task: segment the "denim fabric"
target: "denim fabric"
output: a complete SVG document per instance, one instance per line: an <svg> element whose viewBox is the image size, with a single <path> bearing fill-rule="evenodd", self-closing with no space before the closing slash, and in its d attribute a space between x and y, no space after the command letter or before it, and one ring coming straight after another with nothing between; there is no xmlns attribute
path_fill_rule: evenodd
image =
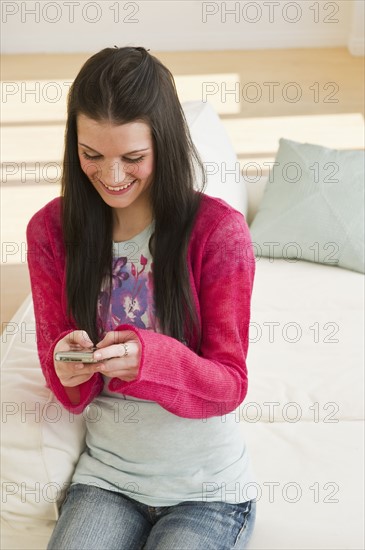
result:
<svg viewBox="0 0 365 550"><path fill-rule="evenodd" d="M84 484L72 484L61 509L61 513L48 546L48 550L222 550L245 549L254 529L256 506L255 500L234 504L221 501L210 502L192 501L185 501L173 506L154 507L139 502L119 493Z"/></svg>

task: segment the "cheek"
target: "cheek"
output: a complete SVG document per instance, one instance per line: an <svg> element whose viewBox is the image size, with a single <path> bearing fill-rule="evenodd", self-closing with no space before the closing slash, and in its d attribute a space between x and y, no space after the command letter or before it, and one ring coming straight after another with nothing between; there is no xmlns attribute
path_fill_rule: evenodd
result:
<svg viewBox="0 0 365 550"><path fill-rule="evenodd" d="M144 163L143 162L143 166L141 166L138 172L138 176L140 179L144 179L148 178L152 175L154 167L153 162L152 160Z"/></svg>
<svg viewBox="0 0 365 550"><path fill-rule="evenodd" d="M87 175L89 179L93 179L97 176L100 171L100 170L97 164L89 161L85 161L85 159L80 159L80 163L82 171Z"/></svg>

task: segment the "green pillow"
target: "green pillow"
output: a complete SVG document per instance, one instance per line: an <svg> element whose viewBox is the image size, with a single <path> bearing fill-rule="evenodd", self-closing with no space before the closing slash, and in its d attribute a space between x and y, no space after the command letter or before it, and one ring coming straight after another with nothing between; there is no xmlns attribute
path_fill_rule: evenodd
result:
<svg viewBox="0 0 365 550"><path fill-rule="evenodd" d="M352 150L342 151L311 144L299 143L282 138L275 161L270 173L258 211L250 226L250 230L256 257L283 258L290 262L303 260L340 267L363 273L365 272L364 251L364 151Z"/></svg>

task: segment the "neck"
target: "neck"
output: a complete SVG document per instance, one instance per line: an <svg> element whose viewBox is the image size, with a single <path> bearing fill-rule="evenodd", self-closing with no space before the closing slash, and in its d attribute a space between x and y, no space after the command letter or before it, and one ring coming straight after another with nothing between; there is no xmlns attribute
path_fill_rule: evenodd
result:
<svg viewBox="0 0 365 550"><path fill-rule="evenodd" d="M143 231L152 221L153 217L151 211L140 212L136 213L131 212L126 209L119 209L121 210L114 209L113 214L114 219L113 226L113 240L116 242L127 241Z"/></svg>

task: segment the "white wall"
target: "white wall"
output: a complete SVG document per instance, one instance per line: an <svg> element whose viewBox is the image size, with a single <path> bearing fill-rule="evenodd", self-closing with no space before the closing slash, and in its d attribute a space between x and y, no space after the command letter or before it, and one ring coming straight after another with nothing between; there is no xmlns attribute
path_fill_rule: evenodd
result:
<svg viewBox="0 0 365 550"><path fill-rule="evenodd" d="M364 0L354 0L353 4L352 21L351 19L349 38L348 44L349 50L353 55L364 55L365 53L364 26L365 28L365 4Z"/></svg>
<svg viewBox="0 0 365 550"><path fill-rule="evenodd" d="M353 0L312 0L276 0L211 2L193 1L106 1L93 2L86 0L70 1L9 1L1 0L2 50L3 54L22 53L47 53L94 52L106 46L142 45L152 50L163 51L191 50L332 47L347 45L349 41ZM358 43L361 28L355 38Z"/></svg>

